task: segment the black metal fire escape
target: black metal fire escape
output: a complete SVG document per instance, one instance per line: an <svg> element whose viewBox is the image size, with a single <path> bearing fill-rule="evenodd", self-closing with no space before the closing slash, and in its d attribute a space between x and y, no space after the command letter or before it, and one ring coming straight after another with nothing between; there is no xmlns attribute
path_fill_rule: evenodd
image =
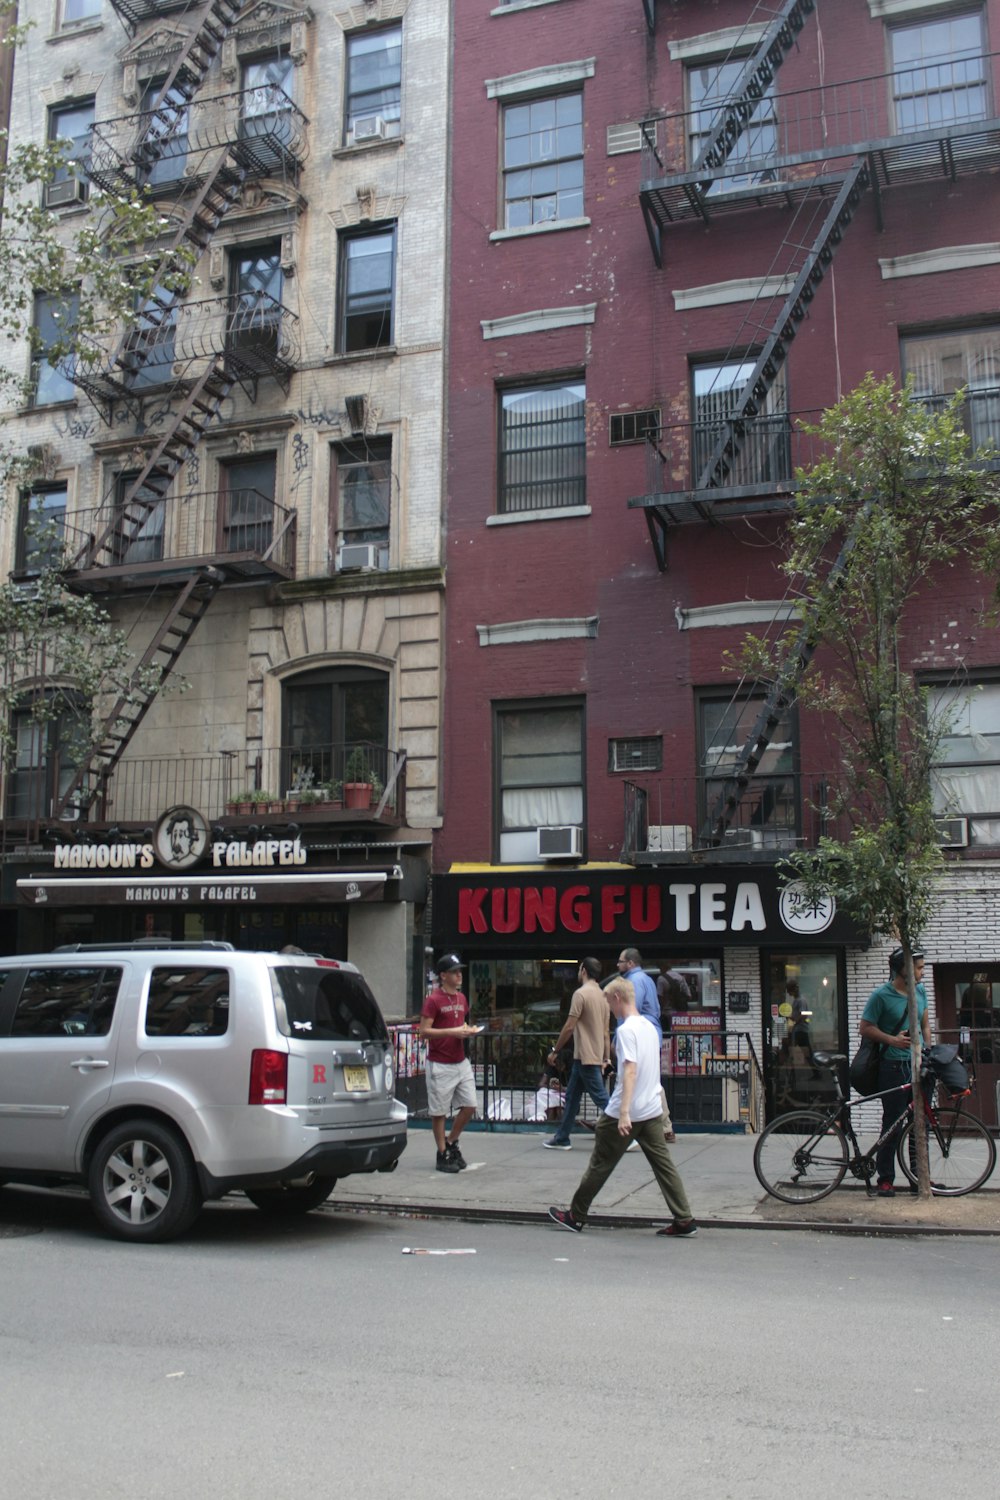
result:
<svg viewBox="0 0 1000 1500"><path fill-rule="evenodd" d="M700 459L692 490L686 492L660 484L628 505L644 510L658 565L665 572L667 536L678 523L713 521L753 424L765 414L768 395L778 380L791 346L866 191L871 189L881 228L881 189L895 182L915 182L942 175L954 178L960 167L975 172L1000 167L1000 117L979 115L894 136L872 128L848 129L847 140L828 139L827 118L855 121L855 114L824 94L809 123L816 126L815 139L799 139L794 149L774 152L766 172L759 156L738 190L712 196L713 186L746 170L731 159L815 6L814 0L789 0L773 21L714 118L706 142L693 164L678 172L666 172L657 150L656 122L644 122L644 180L639 197L656 264L662 266L662 233L678 221L710 223L714 218L770 204L798 205L797 219L826 209L815 237L799 245L794 225L784 242L796 255L781 271L794 281L769 329L746 382L715 421L711 450ZM819 607L806 614L743 748L701 830L700 847L720 847L819 644ZM853 528L831 568L825 587L827 598L841 586L854 549L857 527ZM658 432L649 437L649 451L662 476L669 466ZM875 501L869 498L862 510L858 526ZM874 109L866 121L871 128L880 119ZM848 92L855 84L833 85Z"/></svg>
<svg viewBox="0 0 1000 1500"><path fill-rule="evenodd" d="M158 248L157 290L144 302L139 320L125 334L101 368L83 366L75 379L109 422L116 402L135 402L134 382L149 350L162 341L183 297L181 246L190 247L196 257L207 249L223 217L237 201L258 147L253 137L225 143L216 153L192 193L179 201L181 220L166 243ZM107 525L78 551L63 576L68 587L74 587L74 578L126 555L156 510L165 504L172 482L214 420L237 381L246 383L248 371L228 348L213 354L188 386L167 427L128 486ZM54 810L57 818L72 808L83 814L93 805L225 578L219 567L203 566L185 579L138 666L130 687L109 713ZM97 126L90 170L91 179L108 189L144 183L157 162L167 155L193 101L241 8L234 0L209 0L197 10L193 30L125 154L102 144ZM178 7L162 0L112 0L130 29Z"/></svg>

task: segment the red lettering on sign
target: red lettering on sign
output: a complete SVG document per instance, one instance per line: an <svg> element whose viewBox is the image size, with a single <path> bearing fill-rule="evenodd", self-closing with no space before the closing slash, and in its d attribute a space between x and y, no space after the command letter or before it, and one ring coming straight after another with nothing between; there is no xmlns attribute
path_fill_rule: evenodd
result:
<svg viewBox="0 0 1000 1500"><path fill-rule="evenodd" d="M493 890L491 903L492 911L492 927L494 932L500 934L513 933L519 929L521 918L521 889L516 888L497 888Z"/></svg>
<svg viewBox="0 0 1000 1500"><path fill-rule="evenodd" d="M617 917L624 913L625 907L625 887L621 885L608 885L601 890L601 926L603 932L610 933L615 930Z"/></svg>
<svg viewBox="0 0 1000 1500"><path fill-rule="evenodd" d="M483 906L487 893L487 887L479 888L460 888L458 896L458 924L459 932L464 935L472 931L479 934L486 933L489 928L483 910Z"/></svg>
<svg viewBox="0 0 1000 1500"><path fill-rule="evenodd" d="M544 932L551 933L555 930L556 914L556 892L554 887L546 887L540 888L526 887L524 891L524 931L529 934L539 928Z"/></svg>
<svg viewBox="0 0 1000 1500"><path fill-rule="evenodd" d="M659 886L650 886L632 885L630 889L630 924L633 931L646 933L656 931L661 924L661 903Z"/></svg>
<svg viewBox="0 0 1000 1500"><path fill-rule="evenodd" d="M327 1081L326 1066L322 1064L313 1064L313 1084L325 1084Z"/></svg>
<svg viewBox="0 0 1000 1500"><path fill-rule="evenodd" d="M589 896L589 888L585 886L568 887L559 900L559 919L566 932L585 933L591 931L593 919L593 911Z"/></svg>

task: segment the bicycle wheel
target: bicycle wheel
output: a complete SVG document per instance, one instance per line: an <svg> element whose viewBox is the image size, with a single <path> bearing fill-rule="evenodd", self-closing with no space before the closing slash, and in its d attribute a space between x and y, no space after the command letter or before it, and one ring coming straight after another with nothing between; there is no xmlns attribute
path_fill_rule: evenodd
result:
<svg viewBox="0 0 1000 1500"><path fill-rule="evenodd" d="M986 1126L978 1119L960 1110L938 1109L936 1113L937 1129L925 1124L928 1134L928 1153L932 1190L935 1195L958 1196L975 1191L988 1179L996 1163L996 1146ZM916 1184L915 1143L913 1137L914 1121L910 1120L902 1132L897 1147L897 1157L904 1174L911 1184Z"/></svg>
<svg viewBox="0 0 1000 1500"><path fill-rule="evenodd" d="M817 1202L838 1187L847 1172L848 1150L846 1139L837 1123L821 1113L799 1111L780 1116L767 1127L758 1140L754 1151L753 1164L758 1180L768 1193L784 1202L795 1204Z"/></svg>

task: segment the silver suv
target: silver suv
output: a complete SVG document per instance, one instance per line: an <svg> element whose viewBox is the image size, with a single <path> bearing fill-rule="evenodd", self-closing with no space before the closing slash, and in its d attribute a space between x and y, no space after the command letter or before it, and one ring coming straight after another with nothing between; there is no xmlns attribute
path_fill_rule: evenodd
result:
<svg viewBox="0 0 1000 1500"><path fill-rule="evenodd" d="M321 1204L344 1174L393 1170L406 1144L406 1108L394 1098L391 1042L378 1005L359 971L350 964L298 954L238 952L229 943L142 943L64 948L50 954L0 958L0 1181L49 1185L83 1181L101 1225L122 1239L150 1242L175 1237L191 1224L205 1201L240 1187L261 1210L282 1215L307 1211Z"/></svg>

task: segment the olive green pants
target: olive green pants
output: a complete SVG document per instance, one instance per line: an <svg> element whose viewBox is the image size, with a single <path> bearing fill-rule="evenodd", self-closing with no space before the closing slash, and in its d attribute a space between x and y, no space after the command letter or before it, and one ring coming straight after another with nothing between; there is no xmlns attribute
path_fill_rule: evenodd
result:
<svg viewBox="0 0 1000 1500"><path fill-rule="evenodd" d="M619 1133L617 1120L602 1113L596 1127L594 1145L590 1161L573 1198L570 1209L573 1219L581 1223L586 1221L590 1205L627 1150L632 1140L637 1140L652 1171L669 1210L674 1218L683 1221L693 1217L682 1181L664 1139L663 1116L658 1116L634 1124L628 1137Z"/></svg>

